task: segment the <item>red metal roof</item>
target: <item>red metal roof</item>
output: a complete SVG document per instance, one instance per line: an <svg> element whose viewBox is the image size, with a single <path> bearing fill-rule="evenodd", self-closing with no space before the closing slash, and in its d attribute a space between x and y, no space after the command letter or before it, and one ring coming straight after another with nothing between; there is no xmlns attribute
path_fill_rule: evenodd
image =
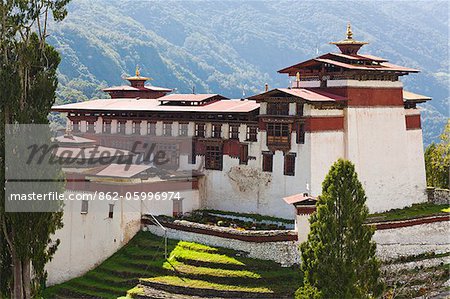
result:
<svg viewBox="0 0 450 299"><path fill-rule="evenodd" d="M63 135L55 138L55 141L59 143L70 144L78 145L81 144L93 144L97 142L94 140L81 137L73 135Z"/></svg>
<svg viewBox="0 0 450 299"><path fill-rule="evenodd" d="M142 88L137 88L132 86L126 85L121 86L112 87L106 88L101 90L105 92L116 91L151 91L166 92L170 92L173 90L172 89L161 87L154 86L150 85L146 85Z"/></svg>
<svg viewBox="0 0 450 299"><path fill-rule="evenodd" d="M111 177L126 178L130 178L152 167L147 165L124 164L112 164L103 169L94 175L97 175L95 176Z"/></svg>
<svg viewBox="0 0 450 299"><path fill-rule="evenodd" d="M285 93L302 99L308 102L330 102L343 101L348 100L344 97L340 96L319 90L315 90L303 88L295 88L291 89L287 88L277 88L264 93L253 96L248 99L260 100L266 98L272 94L279 92Z"/></svg>
<svg viewBox="0 0 450 299"><path fill-rule="evenodd" d="M403 91L403 97L404 101L409 101L421 103L421 102L425 102L431 100L431 98L430 97L414 93L404 90Z"/></svg>
<svg viewBox="0 0 450 299"><path fill-rule="evenodd" d="M171 102L169 101L174 101L181 102L179 101L196 102L200 102L215 97L217 97L221 99L227 99L227 98L218 94L171 94L157 99L160 101L166 101Z"/></svg>
<svg viewBox="0 0 450 299"><path fill-rule="evenodd" d="M200 106L190 106L160 105L160 98L156 99L144 99L120 98L118 99L107 99L93 100L77 103L55 106L52 107L52 111L62 112L79 111L152 111L183 112L233 112L244 113L252 111L259 108L260 105L254 101L248 100L221 100Z"/></svg>
<svg viewBox="0 0 450 299"><path fill-rule="evenodd" d="M353 55L338 53L327 53L316 58L305 61L285 68L278 71L280 73L289 73L291 74L302 68L305 68L310 66L316 64L326 63L338 66L346 69L357 70L382 71L405 72L419 72L419 70L400 66L390 63L388 63L386 59L380 58L372 55L364 54L353 54ZM350 61L371 61L376 62L376 64L370 65L347 63L333 59L333 57L338 57L348 59L350 63Z"/></svg>
<svg viewBox="0 0 450 299"><path fill-rule="evenodd" d="M301 193L293 195L286 197L284 197L283 200L288 204L301 205L302 203L305 204L315 204L316 201L317 203L317 197L311 196L307 194Z"/></svg>
<svg viewBox="0 0 450 299"><path fill-rule="evenodd" d="M98 158L105 157L105 153L109 153L108 157L115 157L135 155L132 152L124 150L107 147L102 146L80 147L74 147L58 146L53 153L57 157L65 158L69 158L73 159L77 157L87 159L91 158L95 159ZM68 156L70 152L70 158Z"/></svg>

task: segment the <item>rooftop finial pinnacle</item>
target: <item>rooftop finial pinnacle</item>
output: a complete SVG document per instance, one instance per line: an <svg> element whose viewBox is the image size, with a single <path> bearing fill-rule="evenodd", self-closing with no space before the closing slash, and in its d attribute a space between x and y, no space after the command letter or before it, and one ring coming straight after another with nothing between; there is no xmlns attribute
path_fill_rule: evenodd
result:
<svg viewBox="0 0 450 299"><path fill-rule="evenodd" d="M348 40L352 40L353 33L352 31L350 22L348 22L347 25L347 30L346 35L347 33L347 38Z"/></svg>
<svg viewBox="0 0 450 299"><path fill-rule="evenodd" d="M139 65L136 65L135 75L138 77L140 77L140 70Z"/></svg>

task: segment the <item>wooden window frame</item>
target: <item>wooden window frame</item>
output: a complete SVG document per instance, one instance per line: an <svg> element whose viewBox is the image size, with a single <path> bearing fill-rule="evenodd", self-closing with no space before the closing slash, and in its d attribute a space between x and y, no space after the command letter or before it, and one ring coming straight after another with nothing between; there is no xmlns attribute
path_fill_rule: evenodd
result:
<svg viewBox="0 0 450 299"><path fill-rule="evenodd" d="M114 215L114 204L109 204L108 218L113 219Z"/></svg>
<svg viewBox="0 0 450 299"><path fill-rule="evenodd" d="M274 153L272 152L262 152L262 168L263 172L273 172L273 157Z"/></svg>
<svg viewBox="0 0 450 299"><path fill-rule="evenodd" d="M269 102L267 105L267 114L270 115L289 115L289 102Z"/></svg>
<svg viewBox="0 0 450 299"><path fill-rule="evenodd" d="M80 132L80 122L79 120L76 120L72 121L72 131L78 133L76 132Z"/></svg>
<svg viewBox="0 0 450 299"><path fill-rule="evenodd" d="M163 122L163 136L167 136L168 137L172 136L172 123L170 122Z"/></svg>
<svg viewBox="0 0 450 299"><path fill-rule="evenodd" d="M248 125L247 128L247 136L246 141L250 141L255 142L257 141L258 127L257 125Z"/></svg>
<svg viewBox="0 0 450 299"><path fill-rule="evenodd" d="M179 136L188 136L188 131L189 123L182 122L184 123L179 123Z"/></svg>
<svg viewBox="0 0 450 299"><path fill-rule="evenodd" d="M221 138L222 130L222 124L212 124L211 133L211 137L214 138Z"/></svg>
<svg viewBox="0 0 450 299"><path fill-rule="evenodd" d="M223 149L222 149L220 144L210 144L205 146L205 169L214 170L222 170L223 166Z"/></svg>
<svg viewBox="0 0 450 299"><path fill-rule="evenodd" d="M126 121L119 121L117 124L117 134L121 134L125 135L126 133Z"/></svg>
<svg viewBox="0 0 450 299"><path fill-rule="evenodd" d="M89 133L95 133L95 121L88 121L87 124L86 132Z"/></svg>
<svg viewBox="0 0 450 299"><path fill-rule="evenodd" d="M147 122L147 135L150 136L156 136L156 122Z"/></svg>
<svg viewBox="0 0 450 299"><path fill-rule="evenodd" d="M84 200L81 201L81 214L88 214L89 206L89 201L84 199Z"/></svg>
<svg viewBox="0 0 450 299"><path fill-rule="evenodd" d="M132 134L135 135L140 135L141 133L141 122L139 121L133 121L132 124Z"/></svg>
<svg viewBox="0 0 450 299"><path fill-rule="evenodd" d="M290 144L290 136L291 134L290 129L290 125L285 123L268 123L267 126L267 145L283 145Z"/></svg>
<svg viewBox="0 0 450 299"><path fill-rule="evenodd" d="M304 144L305 142L305 124L303 123L299 123L297 127L297 129L296 136L297 134L296 140L297 144Z"/></svg>
<svg viewBox="0 0 450 299"><path fill-rule="evenodd" d="M296 154L294 153L288 153L284 155L284 175L289 176L295 176L295 166Z"/></svg>
<svg viewBox="0 0 450 299"><path fill-rule="evenodd" d="M240 125L236 124L230 124L229 127L229 139L232 139L239 140L239 131Z"/></svg>
<svg viewBox="0 0 450 299"><path fill-rule="evenodd" d="M300 117L304 115L304 103L296 103L296 112L297 116L301 116Z"/></svg>
<svg viewBox="0 0 450 299"><path fill-rule="evenodd" d="M111 121L109 120L103 120L102 131L103 134L111 134Z"/></svg>
<svg viewBox="0 0 450 299"><path fill-rule="evenodd" d="M205 127L206 127L205 123L196 123L195 126L195 136L201 138L205 138Z"/></svg>

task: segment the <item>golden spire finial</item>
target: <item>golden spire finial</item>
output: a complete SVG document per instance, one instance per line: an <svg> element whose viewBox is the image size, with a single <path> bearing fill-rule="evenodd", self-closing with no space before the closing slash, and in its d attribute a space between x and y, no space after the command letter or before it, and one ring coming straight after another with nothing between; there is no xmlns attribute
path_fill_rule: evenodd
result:
<svg viewBox="0 0 450 299"><path fill-rule="evenodd" d="M138 65L136 65L136 69L135 74L137 77L140 77L140 69Z"/></svg>
<svg viewBox="0 0 450 299"><path fill-rule="evenodd" d="M350 22L348 22L347 25L347 38L348 40L352 40L353 33L352 31Z"/></svg>

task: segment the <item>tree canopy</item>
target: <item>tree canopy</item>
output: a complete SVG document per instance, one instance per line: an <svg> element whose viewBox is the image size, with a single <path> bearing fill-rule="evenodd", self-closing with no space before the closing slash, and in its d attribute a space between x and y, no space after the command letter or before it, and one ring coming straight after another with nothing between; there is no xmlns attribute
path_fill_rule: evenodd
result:
<svg viewBox="0 0 450 299"><path fill-rule="evenodd" d="M440 143L433 143L428 146L425 151L425 160L427 183L428 186L433 187L448 189L450 188L449 182L450 170L450 120L448 120L447 124L444 129L444 131L440 137Z"/></svg>
<svg viewBox="0 0 450 299"><path fill-rule="evenodd" d="M47 23L50 17L57 21L62 20L67 13L65 6L71 0L1 0L0 5L0 107L1 111L0 116L0 179L2 191L0 197L0 297L27 299L36 297L46 276L44 266L54 253L58 244L58 240L51 240L51 235L62 226L62 212L5 212L5 136L8 124L14 125L21 124L48 124L47 115L55 100L55 91L58 83L56 71L60 61L60 57L56 50L45 42L48 34ZM59 173L54 174L59 177Z"/></svg>
<svg viewBox="0 0 450 299"><path fill-rule="evenodd" d="M304 286L296 292L297 298L324 298L328 299L355 298L371 298L382 294L383 286L380 280L379 262L375 255L376 245L371 239L374 232L373 228L364 224L368 214L368 209L365 204L366 200L365 192L356 174L354 166L351 162L339 159L331 168L322 185L322 193L316 205L317 211L311 215L310 222L311 228L307 241L300 245L302 261L301 269L304 273Z"/></svg>

